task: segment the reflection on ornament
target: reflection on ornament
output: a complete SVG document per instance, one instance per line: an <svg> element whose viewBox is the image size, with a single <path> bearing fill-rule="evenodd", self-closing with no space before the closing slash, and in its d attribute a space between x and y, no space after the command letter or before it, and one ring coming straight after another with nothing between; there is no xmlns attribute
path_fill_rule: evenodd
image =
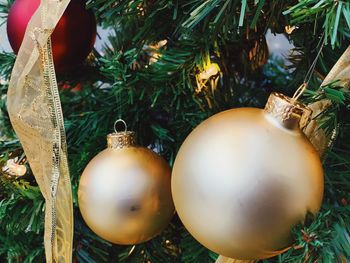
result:
<svg viewBox="0 0 350 263"><path fill-rule="evenodd" d="M323 173L322 166L318 153L300 129L307 125L311 112L307 107L283 95L275 93L270 96L265 110L254 108L241 108L225 111L215 115L203 122L188 136L177 154L172 173L172 193L177 212L184 225L198 241L211 250L226 257L244 260L264 259L281 253L288 249L292 241L291 231L294 226L303 222L307 213L316 214L321 206L323 191Z"/></svg>
<svg viewBox="0 0 350 263"><path fill-rule="evenodd" d="M222 73L220 68L218 64L216 63L211 63L209 56L207 59L208 60L203 62L203 65L199 65L198 67L200 71L196 76L197 89L194 91L198 94L202 92L204 92L205 96L206 99L209 107L212 108L212 103L210 98L209 93L213 94L217 88L217 87L220 77L222 77Z"/></svg>
<svg viewBox="0 0 350 263"><path fill-rule="evenodd" d="M137 146L135 140L135 133L130 131L112 133L107 136L108 147L92 159L85 169L79 183L78 195L80 211L87 225L99 236L113 243L126 245L141 243L147 241L157 235L167 226L174 214L174 207L171 194L170 180L170 167L163 158L148 148Z"/></svg>

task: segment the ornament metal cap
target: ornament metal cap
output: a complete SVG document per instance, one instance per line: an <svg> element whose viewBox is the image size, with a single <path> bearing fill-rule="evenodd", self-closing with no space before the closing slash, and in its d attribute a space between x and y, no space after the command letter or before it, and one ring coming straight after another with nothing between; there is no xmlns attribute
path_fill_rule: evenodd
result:
<svg viewBox="0 0 350 263"><path fill-rule="evenodd" d="M107 147L113 149L121 149L131 147L136 145L136 139L135 132L131 131L127 131L127 126L124 120L120 119L119 119L114 123L114 128L115 132L107 135ZM122 123L125 127L124 131L117 131L116 126L118 123Z"/></svg>
<svg viewBox="0 0 350 263"><path fill-rule="evenodd" d="M291 130L302 129L309 123L312 112L312 110L305 105L299 102L294 99L279 93L273 92L270 96L265 106L265 112L274 118L281 125L285 128Z"/></svg>

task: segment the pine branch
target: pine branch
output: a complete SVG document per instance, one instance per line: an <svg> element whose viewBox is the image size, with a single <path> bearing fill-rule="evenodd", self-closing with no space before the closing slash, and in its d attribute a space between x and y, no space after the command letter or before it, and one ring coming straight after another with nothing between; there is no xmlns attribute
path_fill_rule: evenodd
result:
<svg viewBox="0 0 350 263"><path fill-rule="evenodd" d="M330 43L333 47L340 46L341 40L345 37L349 36L350 24L350 3L347 1L342 1L324 0L320 1L316 0L303 0L296 4L283 13L283 14L291 16L291 23L294 25L300 25L306 23L314 23L315 27L322 25L322 29L324 30L326 43Z"/></svg>

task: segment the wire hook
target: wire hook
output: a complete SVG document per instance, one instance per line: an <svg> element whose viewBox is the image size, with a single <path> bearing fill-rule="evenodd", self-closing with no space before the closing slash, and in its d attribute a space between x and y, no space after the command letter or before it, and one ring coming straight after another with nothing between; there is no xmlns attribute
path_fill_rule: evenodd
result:
<svg viewBox="0 0 350 263"><path fill-rule="evenodd" d="M114 129L115 133L118 133L117 126L116 128L117 124L122 123L124 126L124 132L128 131L127 130L127 126L126 122L122 119L119 119L115 121L114 125ZM118 131L121 132L123 131Z"/></svg>

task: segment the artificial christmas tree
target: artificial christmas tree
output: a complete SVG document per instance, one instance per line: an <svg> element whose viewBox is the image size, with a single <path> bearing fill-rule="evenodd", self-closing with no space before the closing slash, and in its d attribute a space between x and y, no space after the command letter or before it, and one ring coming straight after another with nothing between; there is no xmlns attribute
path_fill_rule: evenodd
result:
<svg viewBox="0 0 350 263"><path fill-rule="evenodd" d="M43 245L44 223L44 212L48 213L47 222L54 222L55 211L64 212L65 218L58 213L58 226L46 229L47 239L54 243L46 242L46 259L50 261L59 258L65 262L73 261L88 262L215 262L219 256L201 245L190 235L176 216L162 233L150 241L133 246L118 246L101 239L89 230L80 213L77 194L79 179L88 162L105 147L104 138L117 118L122 117L138 135L140 144L155 149L173 166L178 150L190 132L200 123L215 113L237 107L263 107L272 91L292 95L297 87L304 82L305 75L310 76L308 88L300 99L304 104L315 105L321 101L327 101L326 107L317 107L307 131L310 138L316 133L323 134L322 147L318 147L320 140L310 139L320 151L325 175L325 187L323 203L317 215L307 214L303 223L294 226L290 249L276 257L263 260L265 262L348 262L350 257L349 237L350 215L349 201L350 175L349 171L350 161L350 122L348 109L350 80L344 72L348 72L349 51L345 53L335 70L328 74L348 46L350 4L345 1L290 0L286 1L247 0L209 1L143 1L88 0L87 6L95 15L99 24L108 29L109 37L101 39L104 48L90 57L90 72L78 72L58 78L58 83L68 83L72 88L79 84L82 88L78 93L62 88L58 97L49 45L50 30L39 32L43 38L37 39L41 53L34 51L35 47L19 54L7 98L8 84L16 57L11 53L0 53L1 93L1 155L0 198L0 262L41 262L46 260ZM284 62L270 56L266 62L268 49L264 34L269 28L271 32L284 33L294 46L287 67ZM45 1L55 19L46 21L50 25L57 23L69 1ZM12 175L6 164L26 165L27 173L23 176ZM54 242L64 231L66 241L74 234L73 247L66 243L63 250L55 250L56 246L61 247L64 242ZM27 95L25 107L33 111L23 111L17 99L21 92ZM45 114L45 109L53 110L54 122L36 118ZM10 1L0 6L5 22L10 5ZM61 166L54 166L54 170L46 169L56 160L61 160ZM33 131L44 122L48 126L39 133ZM9 106L10 114L17 135L13 131L6 106ZM23 150L30 163L20 162ZM68 163L65 162L65 136L67 140ZM313 68L312 64L319 51L321 55ZM53 187L42 187L53 179ZM29 124L39 124L23 126L21 116ZM54 177L61 172L64 180ZM234 261L220 257L221 262ZM61 147L51 148L57 141ZM62 105L63 114L61 116L59 98ZM72 201L68 192L72 187ZM46 134L45 140L37 138ZM39 54L45 59L40 63ZM35 58L36 63L27 63ZM252 222L260 218L251 217Z"/></svg>

